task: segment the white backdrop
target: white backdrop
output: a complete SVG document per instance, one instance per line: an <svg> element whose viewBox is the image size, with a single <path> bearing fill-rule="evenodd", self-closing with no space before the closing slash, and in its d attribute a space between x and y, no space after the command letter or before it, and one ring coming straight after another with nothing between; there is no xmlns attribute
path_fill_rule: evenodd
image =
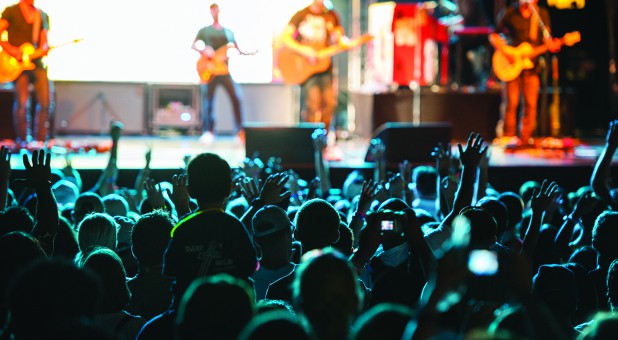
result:
<svg viewBox="0 0 618 340"><path fill-rule="evenodd" d="M35 4L50 15L50 44L55 45L83 37L81 42L53 50L47 59L50 80L130 82L197 83L198 77L194 66L200 55L190 47L198 30L212 22L209 10L210 1L196 0L110 0L100 1L78 0L36 0ZM219 0L220 20L223 25L233 30L241 49L248 51L257 50L258 54L251 56L236 56L230 62L231 72L236 81L243 83L272 83L273 43L295 11L308 4L311 0ZM0 0L0 9L18 0Z"/></svg>

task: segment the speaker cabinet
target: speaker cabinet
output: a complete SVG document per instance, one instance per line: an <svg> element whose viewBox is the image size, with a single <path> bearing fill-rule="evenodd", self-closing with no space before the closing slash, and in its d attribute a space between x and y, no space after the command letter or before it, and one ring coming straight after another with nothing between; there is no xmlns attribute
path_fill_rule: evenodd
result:
<svg viewBox="0 0 618 340"><path fill-rule="evenodd" d="M289 127L275 126L253 123L249 124L244 124L246 140L245 144L247 157L257 156L265 162L271 157L281 157L282 165L286 167L306 167L313 166L314 162L314 152L313 141L311 135L317 129L324 129L324 123L301 123L296 126Z"/></svg>
<svg viewBox="0 0 618 340"><path fill-rule="evenodd" d="M55 126L57 134L107 134L109 130L109 125L112 120L123 122L125 134L145 134L145 101L146 93L144 84L136 83L96 83L74 82L56 82L56 105Z"/></svg>
<svg viewBox="0 0 618 340"><path fill-rule="evenodd" d="M374 133L373 138L379 138L385 143L385 158L388 167L395 167L399 163L405 160L415 163L425 163L432 162L434 159L431 154L434 148L440 143L450 145L452 137L452 127L450 123L424 123L420 125L415 125L411 123L396 122L383 124ZM365 161L370 162L374 161L370 147L365 157Z"/></svg>

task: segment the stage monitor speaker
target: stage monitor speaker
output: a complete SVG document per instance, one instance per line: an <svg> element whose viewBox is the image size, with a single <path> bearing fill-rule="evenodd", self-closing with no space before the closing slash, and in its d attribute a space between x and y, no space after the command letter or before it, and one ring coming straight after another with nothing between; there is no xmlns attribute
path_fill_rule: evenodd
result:
<svg viewBox="0 0 618 340"><path fill-rule="evenodd" d="M144 84L136 83L106 83L66 82L56 82L56 106L55 127L57 134L109 134L109 125L112 120L119 121L124 124L124 134L145 134L145 107L146 93Z"/></svg>
<svg viewBox="0 0 618 340"><path fill-rule="evenodd" d="M373 133L373 138L378 138L382 140L385 145L385 157L387 166L392 167L405 160L415 163L423 163L432 162L434 159L431 154L434 148L440 143L450 145L452 138L452 126L449 122L433 123L425 123L418 125L407 122L390 122L382 125ZM370 162L374 161L370 146L364 161Z"/></svg>
<svg viewBox="0 0 618 340"><path fill-rule="evenodd" d="M314 162L314 152L313 141L311 135L317 129L324 129L324 123L300 123L295 126L287 127L253 123L244 123L246 141L245 144L247 157L258 156L261 160L265 162L271 157L277 157L281 158L282 165L286 167L302 167L313 166Z"/></svg>

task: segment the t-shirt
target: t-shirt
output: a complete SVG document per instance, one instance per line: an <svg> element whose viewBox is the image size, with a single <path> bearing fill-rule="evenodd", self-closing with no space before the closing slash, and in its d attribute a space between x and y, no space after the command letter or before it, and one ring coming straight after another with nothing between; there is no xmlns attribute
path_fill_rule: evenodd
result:
<svg viewBox="0 0 618 340"><path fill-rule="evenodd" d="M277 269L267 269L262 267L251 276L254 283L254 288L256 296L256 301L262 300L266 298L266 294L269 287L272 283L291 273L295 270L296 266L294 263L289 263Z"/></svg>
<svg viewBox="0 0 618 340"><path fill-rule="evenodd" d="M226 28L218 29L212 26L203 27L199 31L194 39L203 41L206 45L211 46L215 50L230 43L236 43L234 35L232 31Z"/></svg>
<svg viewBox="0 0 618 340"><path fill-rule="evenodd" d="M506 33L510 39L510 45L517 46L525 41L535 46L543 45L543 35L541 27L539 25L536 40L532 41L530 38L530 30L531 26L530 22L532 17L524 18L516 5L507 9L503 17L497 25L495 31L498 33ZM538 11L540 18L547 28L551 27L549 13L546 8L540 7Z"/></svg>
<svg viewBox="0 0 618 340"><path fill-rule="evenodd" d="M219 273L226 273L239 278L246 279L253 274L257 266L256 254L248 233L242 222L235 217L218 209L214 210L201 210L188 216L177 224L172 231L171 239L164 256L163 275L175 278L177 284L181 290L185 290L193 280L198 277L213 275Z"/></svg>
<svg viewBox="0 0 618 340"><path fill-rule="evenodd" d="M8 34L8 42L14 46L20 46L25 43L33 43L33 37L34 23L28 23L24 17L20 9L18 4L6 7L2 14L2 19L8 22L9 26L7 30ZM44 30L49 30L49 17L44 11L39 10L41 17L39 33L39 42L40 40L40 32ZM41 59L36 59L34 62L36 66L42 66Z"/></svg>
<svg viewBox="0 0 618 340"><path fill-rule="evenodd" d="M307 7L295 13L289 23L297 28L297 33L295 38L299 43L316 48L322 48L331 44L332 35L336 27L340 26L339 18L334 11L325 9L324 11L318 14L312 13Z"/></svg>

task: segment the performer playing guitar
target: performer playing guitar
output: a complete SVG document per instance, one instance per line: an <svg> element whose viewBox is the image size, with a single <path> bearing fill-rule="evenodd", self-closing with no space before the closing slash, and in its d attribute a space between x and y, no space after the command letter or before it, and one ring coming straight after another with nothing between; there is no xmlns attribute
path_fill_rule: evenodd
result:
<svg viewBox="0 0 618 340"><path fill-rule="evenodd" d="M334 44L347 49L350 41L345 35L338 16L335 11L330 8L331 4L329 0L314 0L311 4L297 12L291 19L284 30L282 37L282 44L287 48L304 57L309 65L321 65L317 67L318 73L310 75L302 84L301 98L303 98L301 114L302 120L309 122L324 122L326 130L330 130L331 120L334 110L336 97L333 85L333 72L330 58L322 58L319 51Z"/></svg>
<svg viewBox="0 0 618 340"><path fill-rule="evenodd" d="M517 46L522 43L528 43L532 46L538 46L545 45L550 52L558 52L562 43L557 39L551 37L549 12L544 8L540 8L537 4L538 0L519 0L519 2L508 8L496 27L496 31L490 35L490 41L496 50L504 53L510 59L513 55L508 53L509 46L499 33L507 34L513 46ZM530 69L525 69L512 80L506 82L506 89L505 93L506 103L505 109L501 123L503 124L503 137L507 138L509 143L528 145L532 144L537 120L537 106L540 84L538 66ZM518 139L518 119L517 114L521 92L523 93L524 103L524 113ZM537 58L533 57L531 61L537 66Z"/></svg>
<svg viewBox="0 0 618 340"><path fill-rule="evenodd" d="M49 85L47 70L40 57L45 56L49 50L48 41L49 19L46 13L34 6L34 0L20 0L18 3L5 8L0 19L0 36L7 35L8 39L0 39L0 45L3 51L9 54L14 62L26 65L32 69L18 70L18 77L14 80L15 98L16 103L13 115L13 120L18 141L25 142L33 138L41 142L45 142L48 136L50 106ZM29 86L33 82L38 104L35 119L35 130L32 137L28 130L29 120L27 103L30 95ZM5 73L9 68L3 67Z"/></svg>

